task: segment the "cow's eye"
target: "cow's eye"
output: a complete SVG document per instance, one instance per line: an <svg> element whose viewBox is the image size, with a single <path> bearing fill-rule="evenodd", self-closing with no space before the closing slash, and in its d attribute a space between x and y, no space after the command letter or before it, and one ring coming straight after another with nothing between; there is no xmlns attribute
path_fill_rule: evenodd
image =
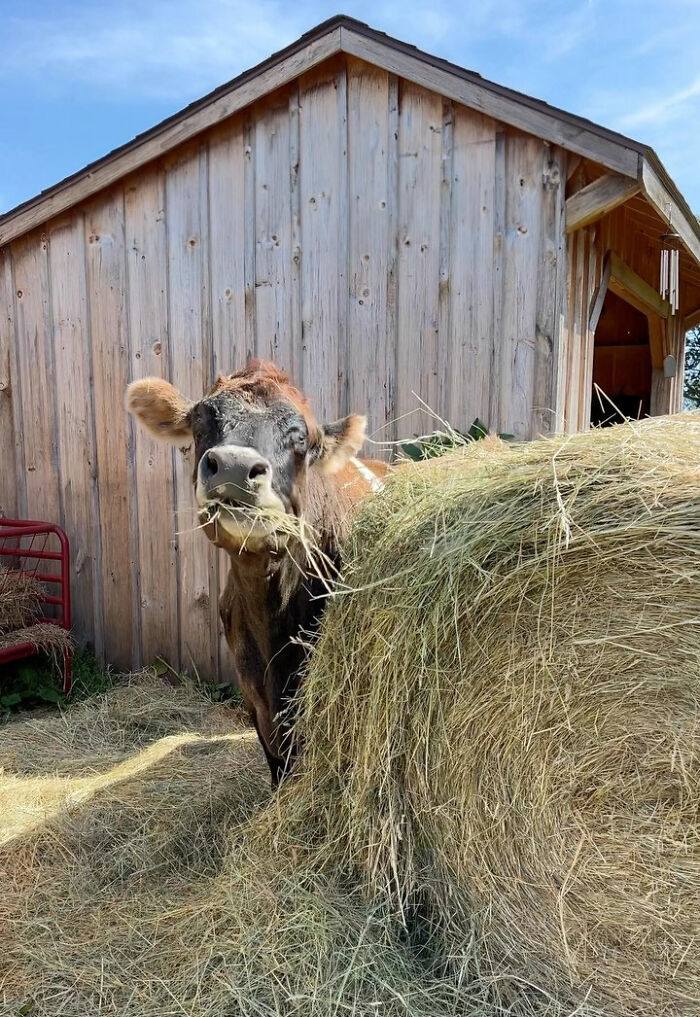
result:
<svg viewBox="0 0 700 1017"><path fill-rule="evenodd" d="M287 435L287 444L302 455L306 450L306 435L298 428L292 428Z"/></svg>

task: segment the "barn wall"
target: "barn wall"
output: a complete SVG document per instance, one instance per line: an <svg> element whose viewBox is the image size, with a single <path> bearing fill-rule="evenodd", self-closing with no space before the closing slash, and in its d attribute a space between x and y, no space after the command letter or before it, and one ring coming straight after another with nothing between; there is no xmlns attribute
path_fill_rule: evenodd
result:
<svg viewBox="0 0 700 1017"><path fill-rule="evenodd" d="M75 619L80 636L117 666L134 666L159 654L206 677L226 674L228 657L219 640L216 605L225 567L196 528L189 457L135 430L121 407L127 381L149 375L164 376L197 398L220 372L230 372L251 356L272 357L310 394L319 415L331 419L352 410L368 412L370 432L378 442L407 437L436 425L418 399L458 428L467 428L477 415L492 428L529 438L553 426L560 325L566 298L561 151L375 68L351 60L326 64L260 103L0 252L0 428L16 437L0 446L0 505L4 511L61 520L69 532L73 550Z"/></svg>

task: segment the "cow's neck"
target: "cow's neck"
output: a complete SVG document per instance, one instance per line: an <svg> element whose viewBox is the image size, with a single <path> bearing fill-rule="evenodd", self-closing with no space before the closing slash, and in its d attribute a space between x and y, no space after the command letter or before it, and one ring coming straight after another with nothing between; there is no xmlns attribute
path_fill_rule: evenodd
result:
<svg viewBox="0 0 700 1017"><path fill-rule="evenodd" d="M282 672L288 670L293 663L289 656L301 659L303 652L297 643L290 647L290 641L313 628L322 610L324 593L328 587L317 573L320 556L315 569L306 559L302 547L298 546L278 552L256 552L246 551L230 553L229 589L235 604L233 623L239 630L236 635L251 649L251 640L264 668ZM307 488L305 521L312 529L323 556L336 567L339 563L340 531L347 520L349 504L332 478L318 477Z"/></svg>
<svg viewBox="0 0 700 1017"><path fill-rule="evenodd" d="M245 552L230 554L230 583L234 587L238 604L238 623L253 641L266 666L271 658L308 622L310 600L322 593L322 586L312 573L306 573L300 562L293 560L291 553L253 553Z"/></svg>

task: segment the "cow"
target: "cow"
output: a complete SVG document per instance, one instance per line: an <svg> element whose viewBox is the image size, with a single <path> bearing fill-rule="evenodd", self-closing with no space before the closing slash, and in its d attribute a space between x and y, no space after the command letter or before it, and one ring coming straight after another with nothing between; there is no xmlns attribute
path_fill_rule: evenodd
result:
<svg viewBox="0 0 700 1017"><path fill-rule="evenodd" d="M294 708L310 634L317 628L329 592L332 573L340 567L342 551L352 514L363 498L381 486L387 463L356 458L366 436L366 417L356 414L319 426L304 395L292 385L288 376L269 361L254 361L231 376L220 376L209 392L197 402L190 401L162 378L148 378L131 383L126 392L126 408L152 435L180 446L194 445L193 489L206 537L228 554L229 575L218 606L244 701L269 764L273 788L290 771L298 751L293 729ZM294 524L309 526L317 550L313 567L304 551L305 542L294 538Z"/></svg>

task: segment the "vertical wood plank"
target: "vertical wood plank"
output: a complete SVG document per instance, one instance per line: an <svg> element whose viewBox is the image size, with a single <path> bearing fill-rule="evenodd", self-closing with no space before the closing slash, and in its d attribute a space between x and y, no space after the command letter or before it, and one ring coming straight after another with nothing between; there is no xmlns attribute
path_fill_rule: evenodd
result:
<svg viewBox="0 0 700 1017"><path fill-rule="evenodd" d="M394 182L391 177L390 140L389 76L381 70L350 62L348 69L348 109L349 283L347 373L349 411L367 414L369 435L381 440L387 438L385 427L390 417L389 380L386 376L387 349L391 347L391 360L394 356L389 309L390 266L393 252L389 192Z"/></svg>
<svg viewBox="0 0 700 1017"><path fill-rule="evenodd" d="M342 206L340 160L341 152L338 78L342 71L324 69L323 73L304 76L300 83L300 195L302 250L302 335L303 357L301 382L320 419L328 420L337 418L340 405L339 364L339 326L340 304L345 285L343 259L345 252L340 251L337 240Z"/></svg>
<svg viewBox="0 0 700 1017"><path fill-rule="evenodd" d="M594 335L589 326L591 301L596 288L596 279L599 275L596 247L594 243L594 233L595 227L589 227L586 231L586 238L584 284L581 312L581 332L583 347L583 365L579 415L579 429L584 430L590 428L592 396L594 357Z"/></svg>
<svg viewBox="0 0 700 1017"><path fill-rule="evenodd" d="M564 289L563 281L564 255L564 204L565 154L559 149L545 146L542 183L541 226L541 245L538 260L539 265L536 313L535 381L533 410L535 434L545 434L557 429L558 396L561 313Z"/></svg>
<svg viewBox="0 0 700 1017"><path fill-rule="evenodd" d="M349 308L349 215L348 192L348 122L347 63L344 62L336 76L337 99L338 137L339 150L338 155L338 194L339 198L337 243L338 247L338 400L337 413L344 416L349 413L349 387L348 374L349 352L348 320Z"/></svg>
<svg viewBox="0 0 700 1017"><path fill-rule="evenodd" d="M438 367L436 411L441 419L447 420L452 426L460 427L452 418L452 408L450 404L450 393L452 389L455 351L452 330L452 281L451 277L453 246L455 233L453 219L452 190L454 167L454 124L458 110L450 100L443 100L441 135L441 165L439 231L439 269L437 362Z"/></svg>
<svg viewBox="0 0 700 1017"><path fill-rule="evenodd" d="M244 282L246 361L254 357L256 348L256 301L255 284L256 262L256 199L255 176L255 129L253 119L249 116L244 122L243 132L244 148L243 199L244 221Z"/></svg>
<svg viewBox="0 0 700 1017"><path fill-rule="evenodd" d="M15 299L16 342L19 383L20 418L22 426L25 503L22 512L31 518L58 522L61 518L58 469L58 455L55 405L56 387L53 368L51 315L49 303L48 240L45 234L34 232L12 244L12 255Z"/></svg>
<svg viewBox="0 0 700 1017"><path fill-rule="evenodd" d="M271 361L293 374L291 282L292 269L290 159L290 121L288 100L284 96L282 100L261 110L256 119L253 131L255 150L254 164L255 184L255 275L256 355Z"/></svg>
<svg viewBox="0 0 700 1017"><path fill-rule="evenodd" d="M399 78L392 74L389 78L388 201L389 229L391 244L388 267L387 284L387 340L384 364L384 373L386 389L386 403L387 423L382 436L384 440L393 441L397 440L397 387L398 335L398 233L399 211ZM388 446L384 451L385 458L390 459L393 453L392 447Z"/></svg>
<svg viewBox="0 0 700 1017"><path fill-rule="evenodd" d="M210 143L208 164L209 216L209 267L211 294L213 359L214 375L233 373L245 364L246 355L244 252L244 133L242 121L238 121L230 130L213 138Z"/></svg>
<svg viewBox="0 0 700 1017"><path fill-rule="evenodd" d="M15 345L14 303L10 251L8 247L0 251L0 434L2 438L0 445L0 517L16 517L19 511L18 472L16 467L15 424L15 410L13 404L16 397L13 392L17 382L12 369L13 352Z"/></svg>
<svg viewBox="0 0 700 1017"><path fill-rule="evenodd" d="M201 163L205 156L204 150L188 150L167 168L166 179L167 255L168 279L168 316L173 354L170 365L172 384L189 399L200 399L209 387L210 360L203 328L203 311L208 303L205 280L206 233L207 225L203 218L201 193L202 177ZM216 673L216 634L213 630L212 596L216 597L215 551L199 529L192 480L194 465L191 446L175 451L175 474L178 562L178 593L181 666L209 679Z"/></svg>
<svg viewBox="0 0 700 1017"><path fill-rule="evenodd" d="M445 364L447 376L447 415L452 425L461 430L467 429L477 417L488 424L491 410L492 365L494 345L494 305L492 295L494 283L494 262L496 158L496 124L489 119L459 106L455 111L451 217L452 221L450 313L450 342Z"/></svg>
<svg viewBox="0 0 700 1017"><path fill-rule="evenodd" d="M436 411L438 395L438 371L437 354L439 307L439 234L442 103L441 97L403 81L400 86L399 132L398 308L397 405L399 435L407 436L434 429L436 421L431 413L423 410L415 412L421 398L431 411Z"/></svg>
<svg viewBox="0 0 700 1017"><path fill-rule="evenodd" d="M138 605L139 601L136 514L132 468L133 449L131 428L122 407L124 392L130 378L130 360L127 300L123 193L119 191L88 206L85 212L86 275L94 383L94 403L100 531L102 597L104 609L104 649L107 662L121 669L137 667L139 658Z"/></svg>
<svg viewBox="0 0 700 1017"><path fill-rule="evenodd" d="M500 383L501 364L504 354L503 319L503 266L506 220L506 183L505 179L506 167L506 137L504 129L497 129L495 137L494 162L493 276L492 281L492 323L493 345L491 357L491 380L488 424L491 430L503 430L503 417L502 398L505 394L502 390Z"/></svg>
<svg viewBox="0 0 700 1017"><path fill-rule="evenodd" d="M212 351L214 376L231 374L244 365L246 358L246 324L244 252L245 244L244 181L245 145L243 120L239 119L225 131L210 139L208 159L209 227L209 267L212 319ZM217 681L224 682L234 681L233 663L218 616L218 604L215 622L218 639ZM228 575L228 556L222 551L215 552L217 579L217 600L223 591Z"/></svg>
<svg viewBox="0 0 700 1017"><path fill-rule="evenodd" d="M72 607L74 627L79 637L93 646L99 660L103 657L102 587L99 581L100 555L100 521L96 485L97 464L94 437L93 377L85 278L84 224L81 213L75 213L66 221L59 221L50 231L49 253L51 304L53 324L54 387L56 393L58 441L64 527L71 543Z"/></svg>
<svg viewBox="0 0 700 1017"><path fill-rule="evenodd" d="M291 223L290 228L291 262L289 283L290 287L290 298L292 361L290 368L293 380L301 384L303 374L302 321L301 240L301 205L299 176L300 168L300 105L299 88L296 84L289 93L289 125L290 205Z"/></svg>
<svg viewBox="0 0 700 1017"><path fill-rule="evenodd" d="M568 237L569 258L568 264L569 314L566 416L565 424L567 433L572 433L578 430L580 382L582 350L582 330L581 313L584 289L584 280L583 271L584 259L583 255L584 237L581 230Z"/></svg>
<svg viewBox="0 0 700 1017"><path fill-rule="evenodd" d="M536 337L537 284L542 184L542 141L510 132L506 135L506 216L503 259L503 342L500 367L502 429L521 439L533 438L535 431L533 416Z"/></svg>
<svg viewBox="0 0 700 1017"><path fill-rule="evenodd" d="M131 423L134 448L133 472L136 490L139 567L141 651L141 660L147 664L160 655L177 667L179 663L174 496L172 454L170 446L153 438L142 428ZM163 177L156 171L150 171L125 186L126 282L132 381L149 376L168 377L169 345L166 286L166 236Z"/></svg>

